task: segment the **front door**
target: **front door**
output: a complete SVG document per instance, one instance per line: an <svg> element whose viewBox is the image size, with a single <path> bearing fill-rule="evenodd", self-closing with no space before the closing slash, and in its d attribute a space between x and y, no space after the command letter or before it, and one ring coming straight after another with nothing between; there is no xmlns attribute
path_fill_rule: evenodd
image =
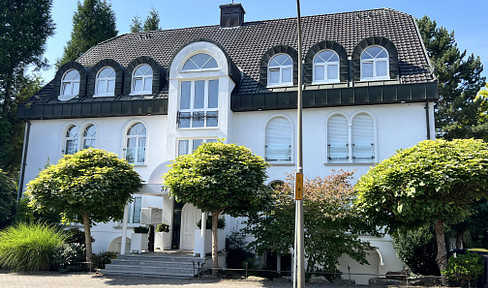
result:
<svg viewBox="0 0 488 288"><path fill-rule="evenodd" d="M180 249L185 250L194 250L194 232L197 227L196 223L200 219L201 215L200 209L196 209L192 204L186 203L183 207L181 216Z"/></svg>
<svg viewBox="0 0 488 288"><path fill-rule="evenodd" d="M180 242L181 222L181 218L182 208L184 204L183 202L176 202L175 200L174 204L173 213L173 218L172 237L172 241L171 248L174 249L179 249L180 247Z"/></svg>

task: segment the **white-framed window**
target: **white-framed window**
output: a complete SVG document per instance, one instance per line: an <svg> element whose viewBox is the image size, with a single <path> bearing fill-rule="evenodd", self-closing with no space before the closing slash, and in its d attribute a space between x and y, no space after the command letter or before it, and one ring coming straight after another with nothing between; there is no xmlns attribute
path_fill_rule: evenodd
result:
<svg viewBox="0 0 488 288"><path fill-rule="evenodd" d="M179 140L178 141L178 145L177 156L180 156L190 154L194 152L202 143L216 142L218 140L216 139L181 139Z"/></svg>
<svg viewBox="0 0 488 288"><path fill-rule="evenodd" d="M265 160L271 162L292 162L292 126L290 122L287 118L281 116L277 116L268 121L266 125L265 132Z"/></svg>
<svg viewBox="0 0 488 288"><path fill-rule="evenodd" d="M219 67L217 61L211 56L205 53L200 53L192 56L186 61L182 68L182 71L193 71L197 70L197 71L209 69L218 69Z"/></svg>
<svg viewBox="0 0 488 288"><path fill-rule="evenodd" d="M375 125L372 116L366 113L357 113L352 119L351 123L345 115L340 114L336 114L330 117L327 122L327 163L372 163L376 161L375 152Z"/></svg>
<svg viewBox="0 0 488 288"><path fill-rule="evenodd" d="M389 79L389 60L388 53L386 49L380 46L370 46L363 51L360 58L360 66L361 80L385 80Z"/></svg>
<svg viewBox="0 0 488 288"><path fill-rule="evenodd" d="M145 160L146 144L146 128L144 124L140 123L136 123L131 126L127 131L126 138L125 157L128 162L132 164L140 165L144 164Z"/></svg>
<svg viewBox="0 0 488 288"><path fill-rule="evenodd" d="M114 96L115 82L115 78L116 74L114 68L108 66L103 68L98 72L98 74L96 78L95 91L95 95L93 96Z"/></svg>
<svg viewBox="0 0 488 288"><path fill-rule="evenodd" d="M96 128L93 124L89 124L89 125L85 127L82 137L83 149L92 148L94 148L96 143Z"/></svg>
<svg viewBox="0 0 488 288"><path fill-rule="evenodd" d="M135 196L137 197L133 197L133 201L130 203L129 210L129 214L128 223L135 224L140 223L141 218L142 198L143 197L139 197Z"/></svg>
<svg viewBox="0 0 488 288"><path fill-rule="evenodd" d="M178 128L190 128L213 127L218 127L218 103L219 79L213 79L211 80L202 80L180 81L180 98L177 121L178 121Z"/></svg>
<svg viewBox="0 0 488 288"><path fill-rule="evenodd" d="M74 125L72 125L66 130L65 139L65 145L64 154L74 154L78 152L79 144L79 130L78 126Z"/></svg>
<svg viewBox="0 0 488 288"><path fill-rule="evenodd" d="M323 50L315 55L313 62L313 84L324 83L330 83L339 82L339 66L340 68L339 62L339 58L338 54L334 51L330 50Z"/></svg>
<svg viewBox="0 0 488 288"><path fill-rule="evenodd" d="M62 79L60 95L64 98L72 98L79 95L80 85L80 73L75 69L70 69L63 75Z"/></svg>
<svg viewBox="0 0 488 288"><path fill-rule="evenodd" d="M132 77L132 86L131 94L136 95L148 94L152 94L153 71L151 67L147 64L142 64L137 67L134 71Z"/></svg>
<svg viewBox="0 0 488 288"><path fill-rule="evenodd" d="M277 86L289 86L293 85L293 63L292 59L289 55L285 54L277 54L271 58L268 64L268 87Z"/></svg>

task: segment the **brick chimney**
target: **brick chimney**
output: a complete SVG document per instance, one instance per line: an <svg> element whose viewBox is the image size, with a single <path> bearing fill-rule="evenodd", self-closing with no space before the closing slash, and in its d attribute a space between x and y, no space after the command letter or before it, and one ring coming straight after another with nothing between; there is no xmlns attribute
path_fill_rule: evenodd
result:
<svg viewBox="0 0 488 288"><path fill-rule="evenodd" d="M244 21L244 16L245 12L241 4L239 3L235 3L237 4L232 4L220 5L221 13L220 26L223 27L233 27L240 26Z"/></svg>

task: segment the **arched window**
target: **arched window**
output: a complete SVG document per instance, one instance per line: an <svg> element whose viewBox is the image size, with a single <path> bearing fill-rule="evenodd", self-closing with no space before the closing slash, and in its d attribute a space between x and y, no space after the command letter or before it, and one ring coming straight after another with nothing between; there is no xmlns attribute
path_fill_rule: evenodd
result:
<svg viewBox="0 0 488 288"><path fill-rule="evenodd" d="M65 137L65 146L64 153L67 154L75 154L78 150L79 133L79 129L76 125L72 125L66 132Z"/></svg>
<svg viewBox="0 0 488 288"><path fill-rule="evenodd" d="M146 130L145 126L141 123L137 123L130 127L127 132L126 139L126 159L129 163L134 164L144 164L145 160L146 135Z"/></svg>
<svg viewBox="0 0 488 288"><path fill-rule="evenodd" d="M96 143L96 127L92 124L91 124L86 127L85 128L83 132L83 149L92 148L94 148Z"/></svg>
<svg viewBox="0 0 488 288"><path fill-rule="evenodd" d="M191 57L187 60L183 66L182 70L184 71L201 70L209 69L218 68L218 64L215 59L211 56L202 52Z"/></svg>
<svg viewBox="0 0 488 288"><path fill-rule="evenodd" d="M374 161L375 157L374 128L374 122L371 116L365 113L360 113L353 118L352 125L352 157L354 162L370 162Z"/></svg>
<svg viewBox="0 0 488 288"><path fill-rule="evenodd" d="M96 85L95 96L114 96L115 82L115 78L116 74L114 69L111 67L104 67L104 68L100 70L97 76L96 81Z"/></svg>
<svg viewBox="0 0 488 288"><path fill-rule="evenodd" d="M315 55L313 62L313 83L322 83L339 82L339 57L337 53L331 50L323 50Z"/></svg>
<svg viewBox="0 0 488 288"><path fill-rule="evenodd" d="M72 69L67 71L64 75L62 79L61 88L61 96L70 97L74 97L78 95L79 94L80 86L80 74L76 69Z"/></svg>
<svg viewBox="0 0 488 288"><path fill-rule="evenodd" d="M285 183L283 181L279 180L273 180L275 181L271 181L268 185L268 187L272 189L273 190L275 190L283 188Z"/></svg>
<svg viewBox="0 0 488 288"><path fill-rule="evenodd" d="M134 70L132 78L132 89L131 94L141 95L142 94L152 94L152 90L153 72L152 68L146 64L142 64Z"/></svg>
<svg viewBox="0 0 488 288"><path fill-rule="evenodd" d="M266 133L265 140L265 158L267 161L280 162L291 162L292 158L292 128L289 120L283 117L276 117L267 122L265 133Z"/></svg>
<svg viewBox="0 0 488 288"><path fill-rule="evenodd" d="M334 115L329 118L327 124L327 152L328 162L348 162L349 158L349 139L348 122L347 118L342 115Z"/></svg>
<svg viewBox="0 0 488 288"><path fill-rule="evenodd" d="M363 51L360 58L361 68L361 80L384 80L389 79L389 66L388 53L384 47L378 46L370 46Z"/></svg>
<svg viewBox="0 0 488 288"><path fill-rule="evenodd" d="M268 64L268 86L289 86L293 85L293 63L292 59L289 55L285 54L278 54L271 58Z"/></svg>

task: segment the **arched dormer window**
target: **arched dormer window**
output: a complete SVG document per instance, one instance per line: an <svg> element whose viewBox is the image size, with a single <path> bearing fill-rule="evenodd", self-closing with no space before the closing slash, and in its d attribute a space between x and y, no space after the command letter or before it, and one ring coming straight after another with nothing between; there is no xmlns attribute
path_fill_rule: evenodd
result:
<svg viewBox="0 0 488 288"><path fill-rule="evenodd" d="M93 96L114 96L115 84L115 79L116 75L115 70L111 67L107 66L107 67L102 68L99 72L96 78L95 95Z"/></svg>
<svg viewBox="0 0 488 288"><path fill-rule="evenodd" d="M144 164L145 160L146 140L146 127L141 123L136 123L130 127L127 131L126 138L125 157L128 162L132 164L140 165Z"/></svg>
<svg viewBox="0 0 488 288"><path fill-rule="evenodd" d="M207 54L203 53L199 53L194 55L187 60L183 66L182 71L189 71L202 70L218 68L218 64L216 60L211 56Z"/></svg>
<svg viewBox="0 0 488 288"><path fill-rule="evenodd" d="M75 69L71 69L64 73L62 80L60 94L62 98L69 99L75 97L79 95L80 87L80 73Z"/></svg>
<svg viewBox="0 0 488 288"><path fill-rule="evenodd" d="M131 94L134 95L152 94L153 69L147 64L142 64L135 69L132 76L131 90Z"/></svg>
<svg viewBox="0 0 488 288"><path fill-rule="evenodd" d="M313 62L313 83L326 83L339 82L339 57L337 53L331 50L323 50L315 55Z"/></svg>
<svg viewBox="0 0 488 288"><path fill-rule="evenodd" d="M361 54L360 61L361 65L360 69L361 73L361 80L384 80L389 79L389 58L388 53L386 49L380 46L370 46L365 49Z"/></svg>
<svg viewBox="0 0 488 288"><path fill-rule="evenodd" d="M64 154L74 154L79 151L78 150L79 144L78 146L79 136L79 130L78 126L74 125L72 125L66 130L65 139L65 145Z"/></svg>
<svg viewBox="0 0 488 288"><path fill-rule="evenodd" d="M293 63L292 59L289 55L281 53L276 55L269 60L268 65L268 87L277 86L289 86L293 85Z"/></svg>
<svg viewBox="0 0 488 288"><path fill-rule="evenodd" d="M96 129L95 125L91 124L87 126L86 126L83 132L82 138L83 140L82 141L83 149L92 148L94 148L96 144Z"/></svg>
<svg viewBox="0 0 488 288"><path fill-rule="evenodd" d="M279 116L275 117L268 122L265 129L266 136L265 137L265 157L266 161L275 162L292 162L292 129L290 121L284 117Z"/></svg>

